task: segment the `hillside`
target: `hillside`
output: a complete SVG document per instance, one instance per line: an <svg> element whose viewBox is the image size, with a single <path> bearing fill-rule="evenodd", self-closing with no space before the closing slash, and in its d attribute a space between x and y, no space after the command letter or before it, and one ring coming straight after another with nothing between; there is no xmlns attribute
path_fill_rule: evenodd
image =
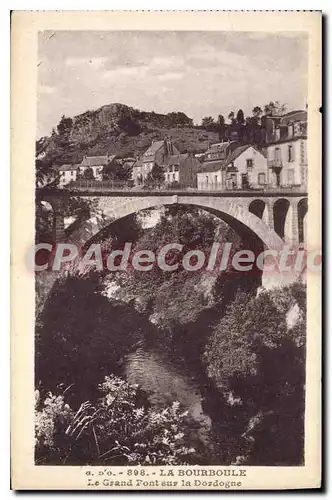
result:
<svg viewBox="0 0 332 500"><path fill-rule="evenodd" d="M206 151L209 143L218 142L219 137L217 133L193 126L192 120L183 113L179 112L170 113L166 115L153 112L144 112L118 103L104 106L94 111L88 111L74 117L63 117L50 137L44 137L37 141L36 150L37 157L47 164L75 163L80 161L84 155L103 155L107 153L134 157L138 156L147 149L153 140L163 139L166 135L171 137L176 147L182 152L190 151L195 152Z"/></svg>

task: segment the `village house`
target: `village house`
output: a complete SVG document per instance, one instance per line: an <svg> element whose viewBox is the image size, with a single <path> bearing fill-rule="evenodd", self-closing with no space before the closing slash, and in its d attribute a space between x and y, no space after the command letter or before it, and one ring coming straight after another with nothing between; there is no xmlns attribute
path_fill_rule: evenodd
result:
<svg viewBox="0 0 332 500"><path fill-rule="evenodd" d="M213 159L205 162L201 165L200 170L197 175L197 181L198 189L203 190L225 190L240 189L263 188L269 183L267 162L266 158L262 152L250 145L243 145L236 148L232 151L225 149L227 156L223 159Z"/></svg>
<svg viewBox="0 0 332 500"><path fill-rule="evenodd" d="M79 165L77 164L63 164L58 168L59 178L59 187L63 187L65 185L69 184L69 183L77 180L77 173Z"/></svg>
<svg viewBox="0 0 332 500"><path fill-rule="evenodd" d="M116 155L111 155L107 154L102 156L84 156L82 162L79 164L67 164L61 165L58 169L59 174L60 178L59 182L59 186L62 187L81 178L87 170L91 169L94 179L101 181L102 179L102 173L104 165L111 165L116 160Z"/></svg>
<svg viewBox="0 0 332 500"><path fill-rule="evenodd" d="M222 160L226 159L228 155L232 153L237 146L238 145L237 141L227 141L225 142L217 143L210 145L208 149L204 154L204 159L205 161L216 160Z"/></svg>
<svg viewBox="0 0 332 500"><path fill-rule="evenodd" d="M305 187L307 184L307 113L304 111L294 111L280 117L269 117L270 125L269 132L267 136L267 144L265 148L268 164L270 181L270 185L274 187L283 187L300 186Z"/></svg>
<svg viewBox="0 0 332 500"><path fill-rule="evenodd" d="M92 170L94 179L100 181L102 180L102 174L104 165L110 165L116 160L116 155L107 154L102 156L84 156L83 160L79 166L79 175L83 175L86 170L90 169Z"/></svg>
<svg viewBox="0 0 332 500"><path fill-rule="evenodd" d="M199 169L201 165L200 161L191 154L187 153L185 154L179 154L173 155L167 158L166 162L163 166L166 184L170 185L176 183L183 187L190 187L194 188L197 187L197 174Z"/></svg>
<svg viewBox="0 0 332 500"><path fill-rule="evenodd" d="M139 185L143 184L146 179L148 175L152 170L155 165L161 166L166 163L167 160L170 156L179 154L179 152L176 148L172 143L171 139L167 138L161 141L153 141L151 145L145 152L140 159L139 158L133 166L132 177L135 185Z"/></svg>

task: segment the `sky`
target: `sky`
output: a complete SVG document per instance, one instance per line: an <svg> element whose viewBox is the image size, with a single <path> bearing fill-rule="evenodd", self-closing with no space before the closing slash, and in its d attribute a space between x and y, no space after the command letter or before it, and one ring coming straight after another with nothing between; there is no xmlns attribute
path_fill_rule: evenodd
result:
<svg viewBox="0 0 332 500"><path fill-rule="evenodd" d="M275 33L247 32L180 32L114 31L110 32L96 31L43 31L39 35L38 74L37 137L49 134L58 123L62 115L71 116L112 103L122 103L142 110L163 113L182 111L199 124L204 116L223 114L225 118L230 112L243 108L245 116L250 114L255 105L262 106L272 100L277 100L287 105L288 110L305 108L307 95L307 38L304 32L281 32Z"/></svg>

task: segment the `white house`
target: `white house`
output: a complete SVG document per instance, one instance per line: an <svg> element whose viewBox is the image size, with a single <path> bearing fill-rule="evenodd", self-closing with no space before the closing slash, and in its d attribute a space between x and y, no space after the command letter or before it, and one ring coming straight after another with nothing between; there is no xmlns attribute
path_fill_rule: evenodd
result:
<svg viewBox="0 0 332 500"><path fill-rule="evenodd" d="M77 180L77 177L79 165L77 164L63 164L65 165L61 165L58 169L59 175L59 186L62 187L65 185Z"/></svg>
<svg viewBox="0 0 332 500"><path fill-rule="evenodd" d="M205 190L224 190L258 188L262 188L268 184L269 180L269 171L267 165L267 160L263 153L251 145L244 145L236 148L224 159L207 161L203 163L197 175L197 181L198 189Z"/></svg>
<svg viewBox="0 0 332 500"><path fill-rule="evenodd" d="M305 186L307 183L307 140L304 138L295 138L268 145L266 149L267 153L267 157L270 174L270 181L272 186Z"/></svg>
<svg viewBox="0 0 332 500"><path fill-rule="evenodd" d="M115 159L117 155L111 155L107 154L102 156L85 156L80 164L67 164L61 165L58 169L60 176L59 186L62 187L73 181L77 180L83 176L85 171L91 168L93 175L94 179L101 181L102 177L103 167L106 165L110 165Z"/></svg>
<svg viewBox="0 0 332 500"><path fill-rule="evenodd" d="M299 110L290 112L280 117L270 117L268 125L267 143L265 150L267 156L270 179L270 184L275 187L279 186L283 187L300 186L306 186L307 182L307 112Z"/></svg>

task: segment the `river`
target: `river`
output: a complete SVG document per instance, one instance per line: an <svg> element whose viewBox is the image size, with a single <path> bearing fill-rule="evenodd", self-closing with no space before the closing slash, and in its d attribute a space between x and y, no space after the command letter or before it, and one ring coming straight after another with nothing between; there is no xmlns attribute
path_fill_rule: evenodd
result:
<svg viewBox="0 0 332 500"><path fill-rule="evenodd" d="M142 390L146 393L151 404L157 409L171 405L174 401L178 401L184 409L188 411L191 423L189 431L192 441L201 444L205 446L209 446L210 440L209 432L211 428L211 418L203 411L202 404L203 398L199 384L186 368L184 364L168 353L163 353L159 349L142 346L138 348L135 352L131 353L124 358L123 369L123 373L127 381L131 384L138 384Z"/></svg>

